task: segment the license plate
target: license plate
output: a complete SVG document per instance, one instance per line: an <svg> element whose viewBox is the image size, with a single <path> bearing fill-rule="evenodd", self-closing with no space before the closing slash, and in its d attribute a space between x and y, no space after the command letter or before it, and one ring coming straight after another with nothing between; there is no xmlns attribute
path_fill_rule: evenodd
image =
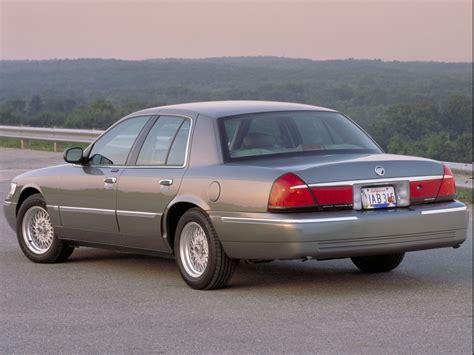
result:
<svg viewBox="0 0 474 355"><path fill-rule="evenodd" d="M370 187L361 189L361 193L362 205L364 209L370 209L385 208L396 207L396 200L394 188L393 186L385 186L381 187Z"/></svg>

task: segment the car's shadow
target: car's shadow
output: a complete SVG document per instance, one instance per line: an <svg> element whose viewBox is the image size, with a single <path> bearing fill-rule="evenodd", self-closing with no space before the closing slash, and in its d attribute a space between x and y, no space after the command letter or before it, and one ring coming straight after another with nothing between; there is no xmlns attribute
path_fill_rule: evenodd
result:
<svg viewBox="0 0 474 355"><path fill-rule="evenodd" d="M402 265L396 270L391 272L378 274L368 274L360 272L348 259L325 261L275 261L268 263L251 264L244 262L240 263L228 287L218 292L229 292L255 289L266 290L273 290L294 295L316 292L320 295L330 296L342 292L363 293L376 290L380 292L398 290L402 287L406 289L416 290L436 287L437 283L457 283L456 278L441 277L421 271L411 263L407 266ZM79 248L72 256L68 263L92 268L94 273L107 270L108 274L115 273L128 277L132 274L151 281L158 281L183 286L177 267L173 259L121 253L99 249Z"/></svg>

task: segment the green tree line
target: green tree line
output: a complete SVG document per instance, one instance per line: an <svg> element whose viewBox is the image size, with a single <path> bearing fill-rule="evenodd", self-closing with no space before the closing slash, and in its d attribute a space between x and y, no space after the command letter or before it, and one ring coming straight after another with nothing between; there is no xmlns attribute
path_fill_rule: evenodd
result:
<svg viewBox="0 0 474 355"><path fill-rule="evenodd" d="M346 113L368 131L387 152L423 156L444 160L466 162L472 162L472 63L388 62L368 60L317 61L267 57L248 57L244 58L215 58L199 60L181 60L177 59L138 61L103 60L95 59L30 61L0 61L0 124L58 127L103 129L130 112L147 107L184 102L213 100L248 99L298 102L329 107Z"/></svg>

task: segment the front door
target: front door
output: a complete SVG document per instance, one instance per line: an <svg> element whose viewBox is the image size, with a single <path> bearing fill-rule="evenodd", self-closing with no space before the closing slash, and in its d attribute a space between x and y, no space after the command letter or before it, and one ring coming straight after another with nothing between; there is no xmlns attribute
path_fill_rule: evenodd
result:
<svg viewBox="0 0 474 355"><path fill-rule="evenodd" d="M123 171L119 179L117 195L117 217L120 233L129 237L127 242L129 246L161 251L169 251L161 235L162 216L167 206L177 193L185 170L189 136L191 123L190 119L179 116L160 116L149 132L135 161Z"/></svg>
<svg viewBox="0 0 474 355"><path fill-rule="evenodd" d="M69 230L78 231L78 233L72 233L75 239L83 237L88 239L96 232L119 233L116 216L116 198L118 180L125 169L127 158L137 137L150 117L145 116L131 118L123 121L114 126L97 140L90 151L84 165L70 165L61 178L61 199L59 208L61 219L62 227Z"/></svg>

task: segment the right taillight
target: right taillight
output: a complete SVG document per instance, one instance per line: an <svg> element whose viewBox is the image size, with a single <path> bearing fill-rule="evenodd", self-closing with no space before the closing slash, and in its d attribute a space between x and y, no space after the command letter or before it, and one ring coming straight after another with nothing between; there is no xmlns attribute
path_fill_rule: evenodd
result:
<svg viewBox="0 0 474 355"><path fill-rule="evenodd" d="M411 204L425 203L446 201L450 201L456 198L456 193L455 180L451 169L443 163L443 178L438 179L415 181L410 182L410 188Z"/></svg>
<svg viewBox="0 0 474 355"><path fill-rule="evenodd" d="M412 204L421 203L425 203L434 202L436 199L443 179L435 179L433 180L414 181L410 182L410 195Z"/></svg>
<svg viewBox="0 0 474 355"><path fill-rule="evenodd" d="M445 201L454 200L456 197L456 188L454 176L451 170L447 165L443 163L444 173L440 188L437 197L436 201Z"/></svg>

